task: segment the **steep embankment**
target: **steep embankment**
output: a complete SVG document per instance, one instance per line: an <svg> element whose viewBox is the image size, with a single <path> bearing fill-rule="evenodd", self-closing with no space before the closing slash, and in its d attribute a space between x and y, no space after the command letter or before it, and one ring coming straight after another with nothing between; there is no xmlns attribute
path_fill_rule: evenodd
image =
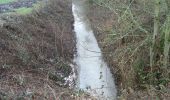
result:
<svg viewBox="0 0 170 100"><path fill-rule="evenodd" d="M67 89L63 89L62 86L66 86L71 84L74 80L67 80L68 76L73 74L72 69L70 65L72 63L73 55L75 51L75 41L73 29L73 22L72 9L71 11L72 4L70 0L51 0L48 4L39 11L34 11L30 14L26 16L11 15L7 14L8 15L3 15L0 19L1 23L0 32L0 99L27 99L31 98L36 100L45 99L49 100L61 98L65 99L71 99L71 92Z"/></svg>
<svg viewBox="0 0 170 100"><path fill-rule="evenodd" d="M150 73L149 60L149 42L148 37L153 31L153 23L152 8L153 3L146 1L144 5L139 1L134 1L128 5L128 1L124 0L110 0L110 5L108 0L107 2L100 0L97 1L93 0L87 0L88 7L87 14L90 21L96 37L101 48L106 61L109 65L112 71L116 78L116 82L118 87L119 93L119 99L136 100L151 99L155 98L168 99L169 97L168 93L168 89L163 92L159 87L163 79L161 75L159 66L156 66L154 70L155 73ZM149 80L152 75L156 78L153 80L155 84L150 84L150 80ZM126 4L128 8L124 8ZM153 88L154 85L157 89ZM161 52L160 50L156 52ZM159 59L159 56L156 58ZM150 85L152 85L151 87L150 89ZM147 9L140 9L145 8Z"/></svg>

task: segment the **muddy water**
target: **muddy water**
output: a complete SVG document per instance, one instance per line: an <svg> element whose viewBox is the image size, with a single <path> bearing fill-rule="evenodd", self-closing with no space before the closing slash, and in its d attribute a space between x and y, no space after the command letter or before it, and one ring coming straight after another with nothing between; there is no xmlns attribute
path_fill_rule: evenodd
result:
<svg viewBox="0 0 170 100"><path fill-rule="evenodd" d="M72 8L75 21L74 24L74 29L76 34L77 40L77 56L75 57L75 61L77 64L79 68L79 73L78 82L77 84L78 88L90 93L95 96L101 99L114 100L116 99L116 91L117 93L115 86L114 79L106 63L103 61L101 51L100 49L93 33L93 31L90 27L90 25L85 13L85 0L73 0L73 3Z"/></svg>

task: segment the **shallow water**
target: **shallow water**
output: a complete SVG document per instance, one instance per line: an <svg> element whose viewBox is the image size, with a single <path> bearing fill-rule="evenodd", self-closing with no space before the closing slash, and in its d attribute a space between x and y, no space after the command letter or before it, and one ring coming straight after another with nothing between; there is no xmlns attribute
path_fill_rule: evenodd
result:
<svg viewBox="0 0 170 100"><path fill-rule="evenodd" d="M79 89L83 89L83 90L88 92L97 97L104 99L113 100L116 98L116 94L117 92L115 86L114 79L106 63L103 61L101 51L99 47L95 37L93 33L93 31L90 27L90 25L85 13L85 0L73 0L73 2L72 9L75 21L74 24L74 29L76 34L77 42L77 56L75 57L75 61L77 64L79 68L79 74L78 81L77 85Z"/></svg>

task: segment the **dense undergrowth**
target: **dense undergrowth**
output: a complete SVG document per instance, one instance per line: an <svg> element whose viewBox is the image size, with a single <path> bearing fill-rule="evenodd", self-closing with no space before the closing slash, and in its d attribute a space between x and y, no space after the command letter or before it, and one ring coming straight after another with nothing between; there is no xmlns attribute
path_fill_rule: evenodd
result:
<svg viewBox="0 0 170 100"><path fill-rule="evenodd" d="M169 12L167 11L169 3L164 1L167 0L162 0L156 4L154 0L88 0L89 8L88 16L91 22L91 24L96 34L95 34L98 40L99 44L102 48L103 54L105 56L105 60L107 61L113 72L116 76L118 88L120 93L119 96L120 99L130 99L128 100L137 99L162 99L166 100L170 99L170 88L169 67L170 63L168 58L169 54L165 53L167 49L167 53L168 51L169 45L168 41L170 37L164 34L170 34L169 26L169 22L168 20ZM152 36L156 33L159 33L155 36ZM152 60L152 54L154 54ZM167 40L165 43L165 38Z"/></svg>
<svg viewBox="0 0 170 100"><path fill-rule="evenodd" d="M72 64L73 55L75 51L75 41L73 29L73 19L71 7L71 1L67 0L51 0L47 5L40 9L34 11L30 14L25 16L26 15L15 15L5 14L0 18L1 22L0 33L0 100L8 100L12 99L17 100L26 100L30 99L39 100L45 99L49 100L68 99L73 99L74 97L73 92L63 87L66 87L74 81L65 80L65 78L74 73L70 65Z"/></svg>

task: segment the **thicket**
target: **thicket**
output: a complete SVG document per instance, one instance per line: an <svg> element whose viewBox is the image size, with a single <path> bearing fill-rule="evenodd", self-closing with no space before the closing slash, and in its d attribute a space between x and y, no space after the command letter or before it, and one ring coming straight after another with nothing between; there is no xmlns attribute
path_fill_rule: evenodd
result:
<svg viewBox="0 0 170 100"><path fill-rule="evenodd" d="M168 89L165 87L168 87L170 80L170 69L169 71L170 63L170 32L170 0L89 0L90 4L99 6L113 13L112 17L109 15L105 15L107 20L115 20L111 23L113 27L109 28L104 28L98 27L98 30L103 30L101 31L107 34L102 42L104 48L104 52L106 56L106 59L111 56L113 59L109 61L114 61L117 63L118 71L122 84L121 88L126 89L132 88L135 89L147 89L149 92L151 89L161 94L168 93ZM104 16L103 14L99 16Z"/></svg>
<svg viewBox="0 0 170 100"><path fill-rule="evenodd" d="M46 6L41 6L41 9L33 11L31 14L23 15L5 14L0 16L0 21L2 21L0 28L0 100L8 100L12 99L17 100L26 100L30 99L41 100L45 99L50 100L56 100L61 97L66 97L68 99L72 98L71 95L72 92L70 90L62 88L71 84L64 79L72 74L72 69L70 65L72 61L75 49L74 34L72 30L73 26L73 18L71 9L71 1L67 0L61 1L63 0L50 0ZM66 94L68 96L61 96Z"/></svg>

